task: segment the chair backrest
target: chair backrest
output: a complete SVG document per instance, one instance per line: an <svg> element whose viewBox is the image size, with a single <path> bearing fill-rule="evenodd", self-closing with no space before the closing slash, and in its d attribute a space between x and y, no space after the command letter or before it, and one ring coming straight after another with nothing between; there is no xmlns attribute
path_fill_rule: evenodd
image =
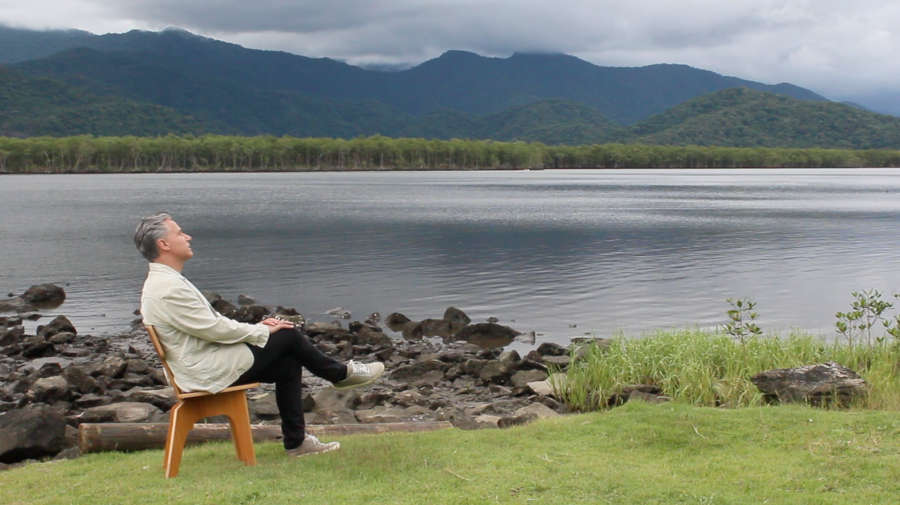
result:
<svg viewBox="0 0 900 505"><path fill-rule="evenodd" d="M174 390L177 397L181 398L184 393L178 387L174 380L174 376L165 359L165 351L160 342L154 326L150 325L144 325L147 331L154 348L157 353L164 368L164 372L169 383Z"/></svg>

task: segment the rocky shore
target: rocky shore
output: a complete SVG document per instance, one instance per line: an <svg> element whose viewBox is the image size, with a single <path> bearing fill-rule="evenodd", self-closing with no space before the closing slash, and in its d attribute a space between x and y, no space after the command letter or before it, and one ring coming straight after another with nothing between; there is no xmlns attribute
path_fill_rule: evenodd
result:
<svg viewBox="0 0 900 505"><path fill-rule="evenodd" d="M383 322L396 333L386 334L377 313L362 321L349 321L349 314L339 308L332 312L338 319L326 322L309 322L293 308L258 306L251 298L242 296L235 305L214 293L204 293L219 313L252 324L273 313L304 326L311 340L326 353L344 359L385 362L387 371L379 382L363 390L337 391L323 380L304 374L304 406L308 424L334 424L418 421L448 421L460 428L504 427L566 412L565 406L554 397L547 381L549 370L567 367L571 350L552 343L543 343L524 356L502 347L521 336L516 330L493 322L472 324L464 312L451 306L440 319L413 321L401 314L390 314ZM0 376L5 377L0 393L0 464L7 465L33 458L78 456L77 427L82 423L115 422L167 422L167 411L176 401L138 317L128 330L113 336L82 335L64 315L37 327L35 334L26 334L21 315L0 317ZM273 385L265 384L249 393L252 423L279 423ZM25 297L17 297L12 310L33 309ZM45 285L44 291L60 293Z"/></svg>

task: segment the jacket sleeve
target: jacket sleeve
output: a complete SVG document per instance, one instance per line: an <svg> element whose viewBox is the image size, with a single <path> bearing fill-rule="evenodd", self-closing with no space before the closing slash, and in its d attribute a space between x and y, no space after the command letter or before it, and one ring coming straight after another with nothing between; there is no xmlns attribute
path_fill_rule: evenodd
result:
<svg viewBox="0 0 900 505"><path fill-rule="evenodd" d="M264 346L269 337L269 330L265 325L241 323L225 317L216 312L190 288L185 286L170 289L160 298L161 308L166 315L169 323L175 328L200 339L224 344L245 343Z"/></svg>

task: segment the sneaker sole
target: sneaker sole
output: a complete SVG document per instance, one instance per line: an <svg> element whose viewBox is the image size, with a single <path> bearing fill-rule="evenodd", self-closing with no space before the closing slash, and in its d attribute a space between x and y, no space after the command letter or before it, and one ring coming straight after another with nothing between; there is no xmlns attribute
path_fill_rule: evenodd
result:
<svg viewBox="0 0 900 505"><path fill-rule="evenodd" d="M340 386L334 385L333 388L340 390L344 390L356 388L366 386L371 384L378 380L384 374L384 370L382 370L381 373L367 381L355 384L350 385Z"/></svg>
<svg viewBox="0 0 900 505"><path fill-rule="evenodd" d="M340 445L336 445L338 446L331 447L323 450L300 453L288 453L288 456L300 458L301 457L313 455L322 454L335 451L340 449Z"/></svg>

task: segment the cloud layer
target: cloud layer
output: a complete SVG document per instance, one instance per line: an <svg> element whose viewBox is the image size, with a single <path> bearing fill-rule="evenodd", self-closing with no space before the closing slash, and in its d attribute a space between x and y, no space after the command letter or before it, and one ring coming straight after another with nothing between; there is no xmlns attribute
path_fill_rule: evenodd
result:
<svg viewBox="0 0 900 505"><path fill-rule="evenodd" d="M27 2L0 0L1 23L34 28L78 28L98 33L177 26L193 32L255 48L283 50L308 56L327 56L358 64L417 64L450 49L469 50L483 55L506 56L517 51L566 52L600 65L635 66L657 63L683 63L717 72L770 83L789 81L835 98L899 88L900 59L895 58L900 32L891 28L900 24L900 4L869 0L846 1L832 0L678 0L647 0L639 2L564 0L553 2L530 0L339 0L330 2L259 0L155 0L35 0Z"/></svg>

